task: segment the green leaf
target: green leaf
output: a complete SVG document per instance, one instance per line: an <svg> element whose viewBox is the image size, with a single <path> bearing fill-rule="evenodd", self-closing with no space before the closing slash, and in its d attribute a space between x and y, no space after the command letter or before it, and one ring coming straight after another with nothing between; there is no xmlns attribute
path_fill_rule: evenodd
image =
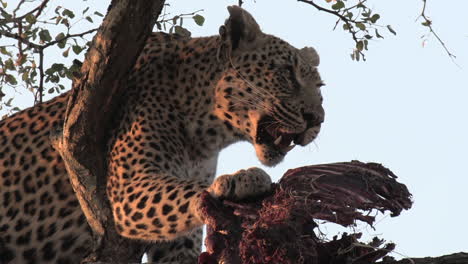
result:
<svg viewBox="0 0 468 264"><path fill-rule="evenodd" d="M66 27L70 28L69 20L67 18L63 18L61 22L61 24L65 25Z"/></svg>
<svg viewBox="0 0 468 264"><path fill-rule="evenodd" d="M64 11L62 13L63 16L66 16L70 18L74 18L75 16L74 12L68 9L64 9Z"/></svg>
<svg viewBox="0 0 468 264"><path fill-rule="evenodd" d="M1 14L5 19L10 20L12 17L12 15L11 15L6 12L2 10L1 9Z"/></svg>
<svg viewBox="0 0 468 264"><path fill-rule="evenodd" d="M7 74L5 77L5 81L11 85L17 85L18 83L16 79L13 75ZM11 106L7 104L5 104L8 106ZM11 98L10 101L8 102L11 102Z"/></svg>
<svg viewBox="0 0 468 264"><path fill-rule="evenodd" d="M58 63L54 63L53 65L52 63L51 69L52 69L57 72L63 70L65 68L64 65L65 64Z"/></svg>
<svg viewBox="0 0 468 264"><path fill-rule="evenodd" d="M32 14L28 14L25 18L26 21L30 24L35 24L37 20L35 16Z"/></svg>
<svg viewBox="0 0 468 264"><path fill-rule="evenodd" d="M21 110L19 107L16 107L12 108L12 111L17 112Z"/></svg>
<svg viewBox="0 0 468 264"><path fill-rule="evenodd" d="M432 22L429 20L427 20L421 23L422 25L427 27L431 26Z"/></svg>
<svg viewBox="0 0 468 264"><path fill-rule="evenodd" d="M73 45L72 48L73 52L78 55L79 54L83 51L84 48L78 45Z"/></svg>
<svg viewBox="0 0 468 264"><path fill-rule="evenodd" d="M0 49L0 53L4 55L12 56L13 55L9 52L7 50L5 46L1 46Z"/></svg>
<svg viewBox="0 0 468 264"><path fill-rule="evenodd" d="M197 14L198 15L193 16L193 18L196 24L200 26L202 26L204 24L205 20L206 19L202 16Z"/></svg>
<svg viewBox="0 0 468 264"><path fill-rule="evenodd" d="M7 107L11 107L11 103L13 99L14 98L10 98L5 104Z"/></svg>
<svg viewBox="0 0 468 264"><path fill-rule="evenodd" d="M63 8L61 6L57 6L55 10L53 11L58 15L59 15L59 11Z"/></svg>
<svg viewBox="0 0 468 264"><path fill-rule="evenodd" d="M332 9L334 10L338 10L344 8L345 6L344 2L342 1L337 1L336 3L332 5Z"/></svg>
<svg viewBox="0 0 468 264"><path fill-rule="evenodd" d="M65 50L62 54L64 57L68 57L70 49L71 48L69 48Z"/></svg>
<svg viewBox="0 0 468 264"><path fill-rule="evenodd" d="M372 39L373 37L372 36L367 34L368 35L363 36L367 39Z"/></svg>
<svg viewBox="0 0 468 264"><path fill-rule="evenodd" d="M67 40L66 42L65 36L66 37L64 33L59 33L55 38L56 41L59 41L57 45L58 47L62 49L65 48L66 44Z"/></svg>
<svg viewBox="0 0 468 264"><path fill-rule="evenodd" d="M191 32L184 28L180 26L175 26L174 29L175 33L182 36L186 37L190 37L191 36Z"/></svg>
<svg viewBox="0 0 468 264"><path fill-rule="evenodd" d="M397 33L395 32L391 26L392 25L387 25L387 28L392 34L397 35Z"/></svg>
<svg viewBox="0 0 468 264"><path fill-rule="evenodd" d="M360 55L361 55L359 50L355 50L355 57L357 61L360 61Z"/></svg>
<svg viewBox="0 0 468 264"><path fill-rule="evenodd" d="M49 88L48 91L49 94L52 94L54 92L54 88Z"/></svg>
<svg viewBox="0 0 468 264"><path fill-rule="evenodd" d="M48 30L41 30L39 33L40 40L44 42L48 42L52 40L51 36Z"/></svg>
<svg viewBox="0 0 468 264"><path fill-rule="evenodd" d="M174 25L177 24L177 20L181 17L179 16L174 16L172 20L172 21Z"/></svg>
<svg viewBox="0 0 468 264"><path fill-rule="evenodd" d="M82 12L83 16L86 12L87 14L87 11L91 8L89 6L85 8Z"/></svg>
<svg viewBox="0 0 468 264"><path fill-rule="evenodd" d="M61 21L63 18L64 17L58 16L54 19L57 20L55 22L57 26Z"/></svg>
<svg viewBox="0 0 468 264"><path fill-rule="evenodd" d="M87 20L91 23L93 23L93 21L91 17L89 16L85 17L86 21Z"/></svg>
<svg viewBox="0 0 468 264"><path fill-rule="evenodd" d="M2 4L3 8L7 8L8 4L7 2L3 2L2 0Z"/></svg>
<svg viewBox="0 0 468 264"><path fill-rule="evenodd" d="M380 19L380 15L378 14L374 14L370 19L372 23L376 23L378 19L379 20Z"/></svg>
<svg viewBox="0 0 468 264"><path fill-rule="evenodd" d="M12 59L11 58L7 60L6 60L4 64L6 69L9 70L14 70L16 69L14 63Z"/></svg>
<svg viewBox="0 0 468 264"><path fill-rule="evenodd" d="M156 22L156 25L158 30L162 30L161 23L160 22Z"/></svg>
<svg viewBox="0 0 468 264"><path fill-rule="evenodd" d="M356 44L356 49L360 51L362 51L364 48L364 42L362 41L358 41Z"/></svg>
<svg viewBox="0 0 468 264"><path fill-rule="evenodd" d="M361 30L363 31L366 30L366 26L362 23L358 22L357 24L356 22L356 27L357 27Z"/></svg>
<svg viewBox="0 0 468 264"><path fill-rule="evenodd" d="M55 38L56 41L60 40L64 38L65 38L65 34L62 32L58 34L57 34Z"/></svg>
<svg viewBox="0 0 468 264"><path fill-rule="evenodd" d="M375 29L375 34L377 38L383 38L381 39L385 38L381 35L379 33L377 29Z"/></svg>
<svg viewBox="0 0 468 264"><path fill-rule="evenodd" d="M29 80L29 72L27 71L23 73L22 76L22 81L26 82L27 81Z"/></svg>
<svg viewBox="0 0 468 264"><path fill-rule="evenodd" d="M101 13L97 11L95 11L94 14L100 17L101 17L105 16Z"/></svg>

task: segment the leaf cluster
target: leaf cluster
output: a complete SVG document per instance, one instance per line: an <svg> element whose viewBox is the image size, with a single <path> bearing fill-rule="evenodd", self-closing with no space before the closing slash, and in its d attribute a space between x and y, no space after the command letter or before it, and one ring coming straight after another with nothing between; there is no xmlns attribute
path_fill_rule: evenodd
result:
<svg viewBox="0 0 468 264"><path fill-rule="evenodd" d="M204 10L202 9L189 13L184 13L176 15L171 17L167 10L170 5L169 4L165 4L163 12L160 16L160 18L156 21L155 25L157 30L167 32L170 34L176 34L181 36L190 37L191 35L190 30L184 27L184 23L187 19L192 20L199 26L203 26L205 19L200 13Z"/></svg>
<svg viewBox="0 0 468 264"><path fill-rule="evenodd" d="M64 81L72 79L74 74L80 69L69 60L59 58L68 58L72 51L74 59L89 47L89 40L84 38L96 31L95 20L102 18L102 14L87 7L78 12L59 5L53 6L49 0L19 0L15 5L11 6L4 0L0 0L0 34L2 38L0 45L0 109L10 113L20 109L13 107L11 102L15 94L11 91L20 92L25 89L33 94L36 102L43 102L44 90L51 94L60 93L65 89ZM78 27L86 29L82 31L76 31ZM10 97L5 99L7 93ZM62 63L56 63L59 59Z"/></svg>
<svg viewBox="0 0 468 264"><path fill-rule="evenodd" d="M313 0L299 0L299 2L303 2L313 6L320 11L322 11L333 15L337 17L335 28L341 25L342 29L350 34L355 43L351 57L355 61L365 60L365 51L367 51L370 41L374 39L383 39L384 37L380 31L384 29L396 36L396 32L391 25L382 25L379 23L381 19L381 15L377 13L367 5L367 0L324 0L328 3L325 6L319 5Z"/></svg>

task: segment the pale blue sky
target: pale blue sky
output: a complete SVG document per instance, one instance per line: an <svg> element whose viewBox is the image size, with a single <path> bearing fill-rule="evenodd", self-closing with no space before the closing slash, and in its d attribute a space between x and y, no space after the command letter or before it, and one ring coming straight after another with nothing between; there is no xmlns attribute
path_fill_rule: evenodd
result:
<svg viewBox="0 0 468 264"><path fill-rule="evenodd" d="M369 1L370 6L380 13L382 25L391 24L399 35L386 34L385 40L371 41L366 62L353 62L349 57L353 44L349 36L340 29L332 31L336 19L329 15L318 12L312 7L295 1L263 0L252 1L245 0L244 7L253 14L263 31L281 37L297 47L313 46L321 56L320 72L327 85L323 89L325 102L326 120L319 138L309 146L293 150L284 162L274 168L265 168L277 180L287 169L304 165L354 160L379 162L393 170L414 195L414 207L397 218L384 217L376 226L376 230L357 227L367 235L378 235L397 244L397 252L409 256L433 256L468 250L467 235L468 169L468 126L466 121L468 112L468 19L465 14L468 4L467 0L437 1L428 1L428 13L434 21L434 27L457 58L454 63L448 57L438 42L431 36L423 48L421 36L426 33L425 28L415 21L422 7L422 0ZM172 14L191 12L202 8L206 21L202 28L186 20L185 24L195 36L217 35L218 28L227 16L226 6L238 1L215 0L197 1L170 1ZM231 173L246 167L261 166L255 156L254 150L248 143L241 143L230 147L222 153L217 174ZM90 6L99 4L101 10L106 11L108 1L89 1ZM337 232L333 226L323 230L331 237Z"/></svg>
<svg viewBox="0 0 468 264"><path fill-rule="evenodd" d="M468 1L428 1L428 13L434 21L434 26L448 46L457 55L456 66L432 36L423 48L421 36L427 31L416 20L421 10L422 1L395 0L391 1L368 1L382 16L380 23L393 25L398 35L387 34L385 39L371 42L366 62L353 62L349 56L353 44L349 36L340 29L332 31L335 19L304 4L295 1L259 0L255 2L246 0L244 6L259 22L263 31L279 36L297 47L313 46L321 56L320 72L327 85L323 89L326 117L322 132L315 144L302 148L296 148L278 167L265 169L275 178L280 177L287 169L303 165L352 160L373 161L381 163L393 170L414 195L414 207L397 218L386 217L376 225L376 231L365 229L361 231L370 235L376 234L397 244L396 252L410 256L433 256L468 250L467 235L468 170L468 125L466 121L468 112L468 20L465 15L468 5ZM203 28L190 27L196 35L214 35L226 16L225 6L238 1L196 1L174 1L171 7L182 12L198 9L201 4L205 10L206 24ZM220 174L251 166L260 166L253 149L248 143L242 143L223 151L218 170ZM330 238L335 230L328 227Z"/></svg>

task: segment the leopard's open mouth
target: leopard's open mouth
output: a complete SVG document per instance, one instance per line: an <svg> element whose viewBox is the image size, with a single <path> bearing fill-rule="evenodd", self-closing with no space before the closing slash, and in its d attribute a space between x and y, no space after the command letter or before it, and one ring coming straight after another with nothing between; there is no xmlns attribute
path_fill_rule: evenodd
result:
<svg viewBox="0 0 468 264"><path fill-rule="evenodd" d="M269 146L273 148L283 154L285 154L293 149L296 145L301 136L301 133L292 133L286 132L278 122L278 121L273 118L269 116L264 116L259 120L257 128L256 141L257 144L264 144Z"/></svg>

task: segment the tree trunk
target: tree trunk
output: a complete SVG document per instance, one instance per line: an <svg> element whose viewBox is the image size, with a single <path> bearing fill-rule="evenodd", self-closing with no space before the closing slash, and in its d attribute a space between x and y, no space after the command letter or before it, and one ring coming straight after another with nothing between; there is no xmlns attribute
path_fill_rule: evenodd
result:
<svg viewBox="0 0 468 264"><path fill-rule="evenodd" d="M144 249L141 243L126 239L118 235L115 230L112 214L105 192L106 180L105 154L106 134L111 116L131 70L146 41L163 6L164 0L149 1L145 0L113 0L87 54L78 78L73 81L73 85L67 108L63 128L58 128L51 136L52 143L64 160L71 183L85 215L95 235L94 252L83 261L94 261L116 263L140 262Z"/></svg>

